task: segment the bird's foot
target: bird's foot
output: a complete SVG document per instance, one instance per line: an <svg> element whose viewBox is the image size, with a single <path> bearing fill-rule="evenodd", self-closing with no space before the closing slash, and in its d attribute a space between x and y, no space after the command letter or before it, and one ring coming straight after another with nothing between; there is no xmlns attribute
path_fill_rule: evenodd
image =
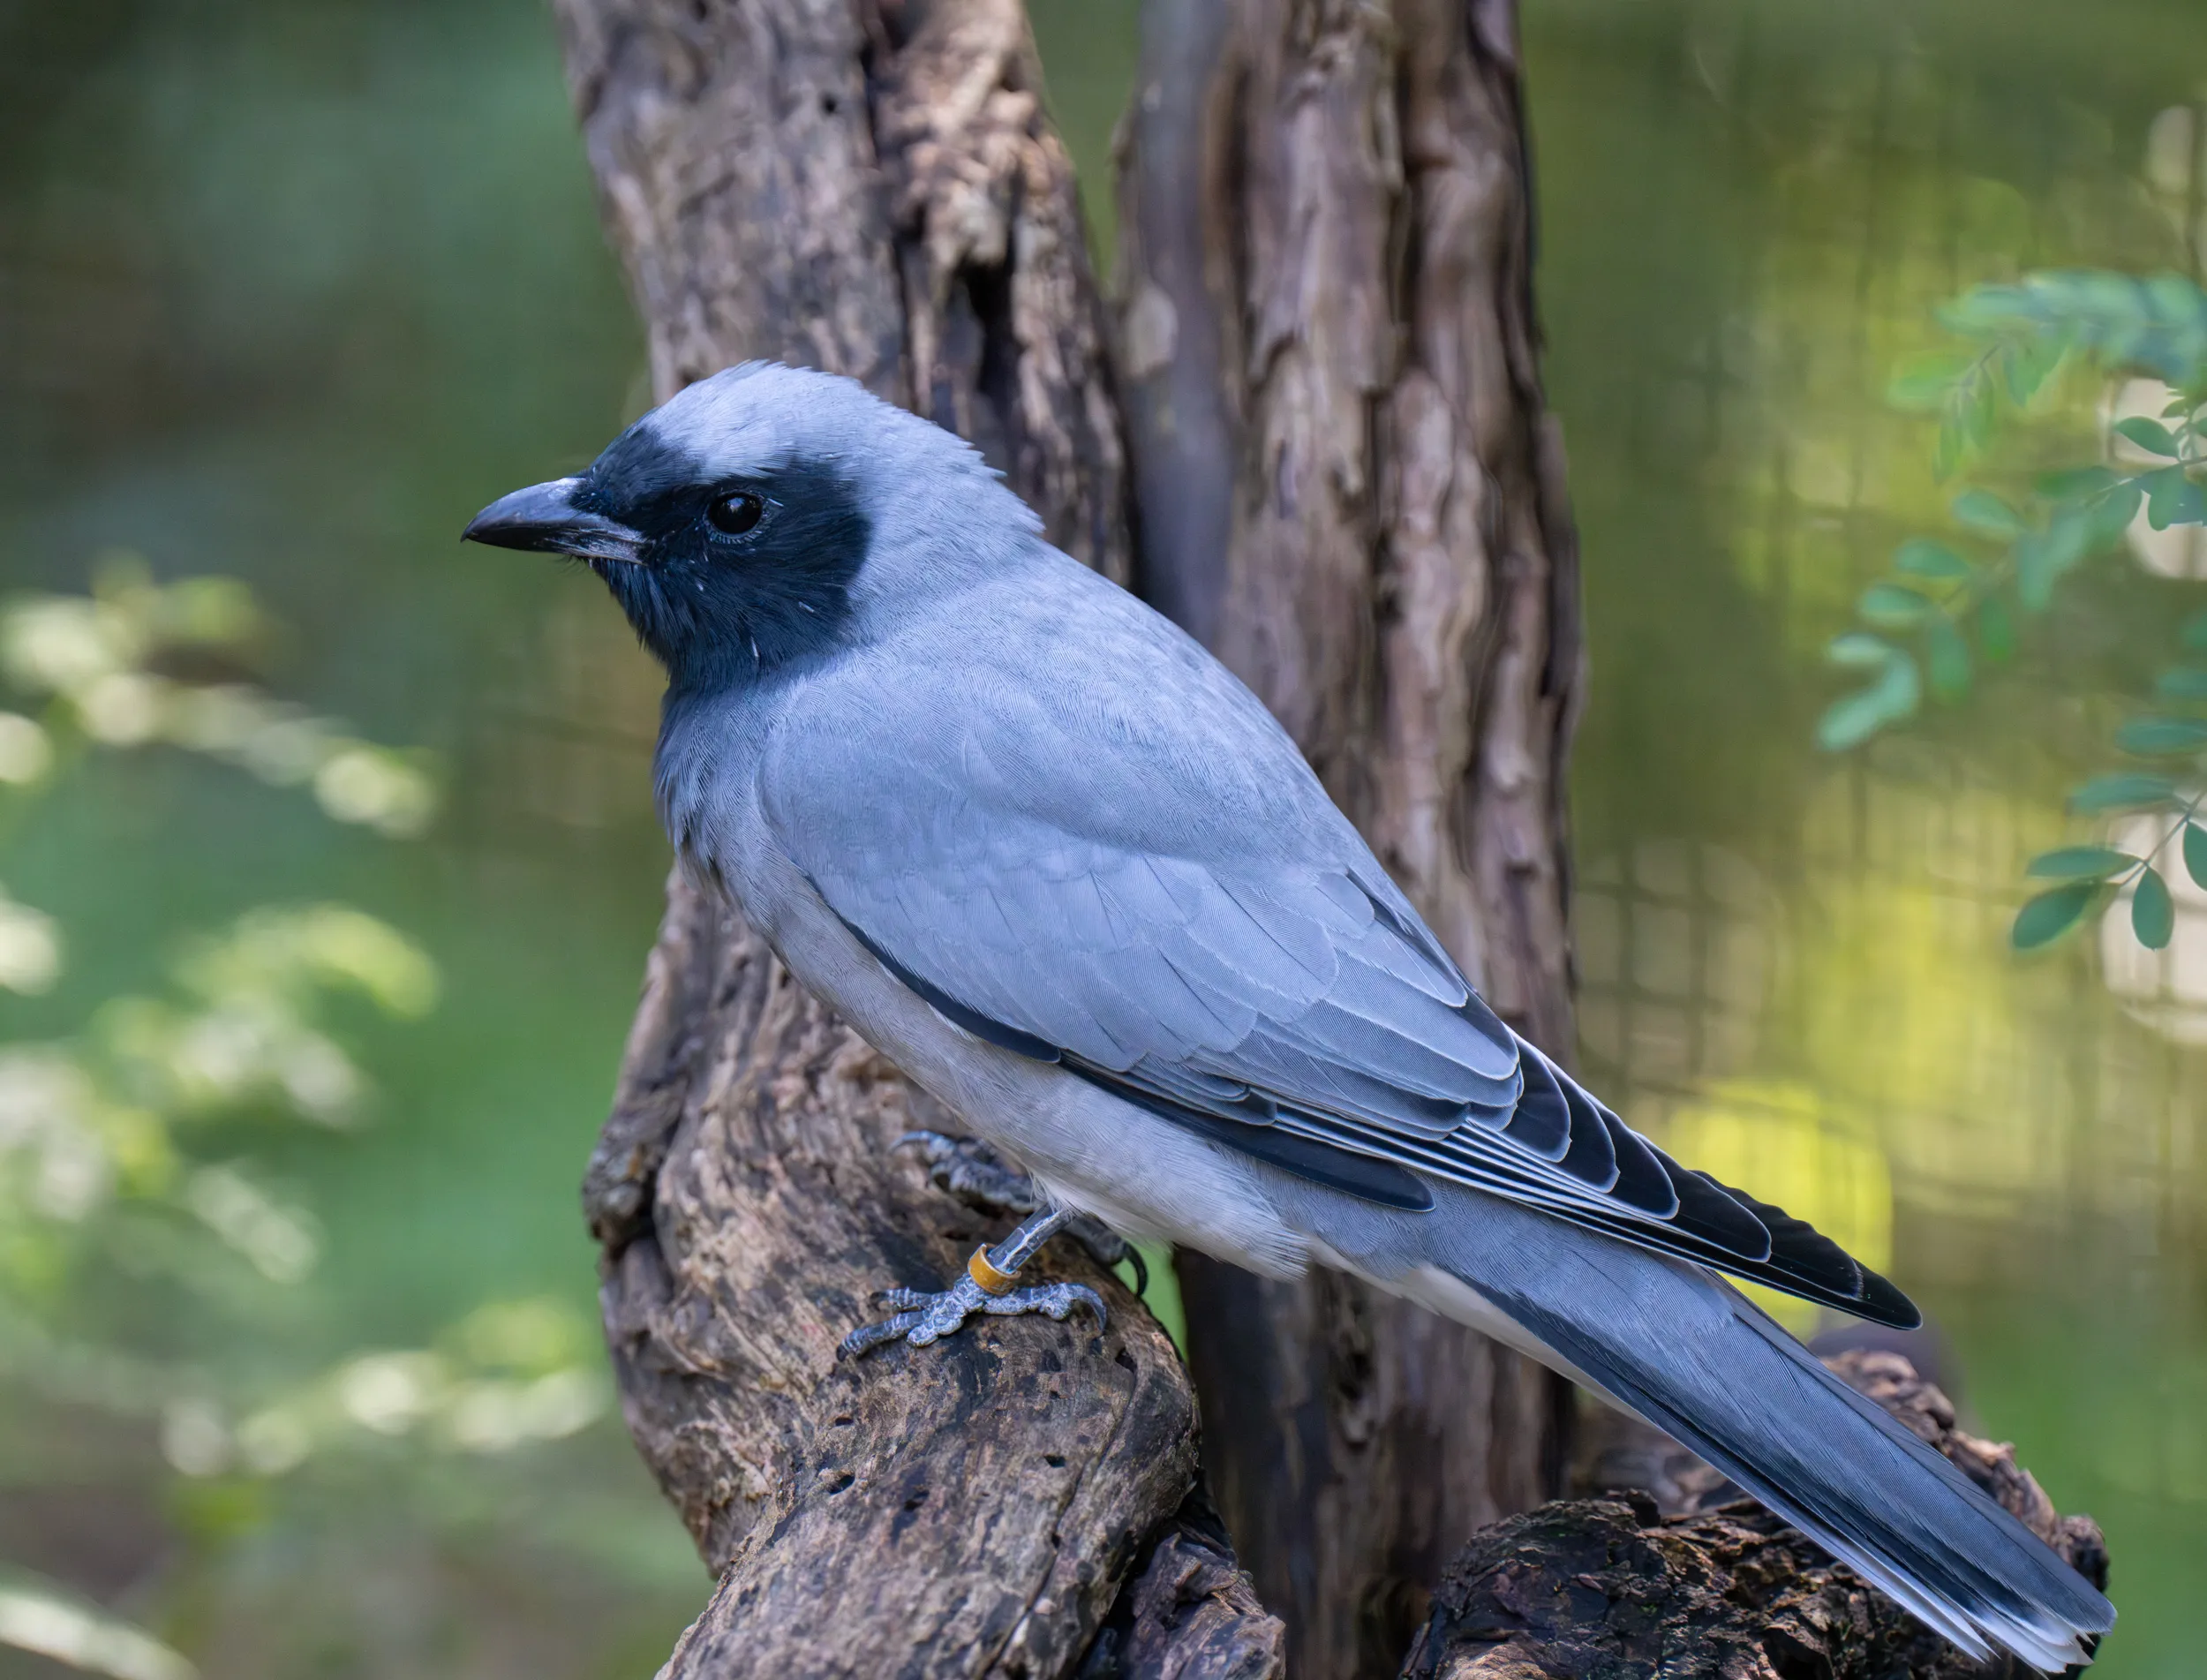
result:
<svg viewBox="0 0 2207 1680"><path fill-rule="evenodd" d="M1081 1284L1057 1283L989 1294L970 1276L961 1278L949 1290L933 1293L907 1289L885 1291L879 1298L894 1311L892 1318L853 1330L840 1345L842 1356L855 1357L900 1338L915 1346L925 1346L958 1330L973 1312L1001 1316L1040 1313L1061 1322L1077 1307L1086 1306L1096 1314L1100 1329L1108 1318L1104 1302L1095 1291Z"/></svg>
<svg viewBox="0 0 2207 1680"><path fill-rule="evenodd" d="M916 1149L927 1164L930 1181L979 1212L1028 1217L1047 1204L1029 1176L1004 1163L991 1146L976 1137L955 1137L934 1131L916 1130L901 1134L893 1148ZM1145 1297L1149 1278L1146 1262L1139 1250L1090 1215L1073 1215L1063 1225L1065 1234L1073 1238L1104 1268L1110 1269L1125 1262L1134 1269L1135 1295Z"/></svg>
<svg viewBox="0 0 2207 1680"><path fill-rule="evenodd" d="M894 1316L880 1323L862 1327L843 1338L840 1352L852 1358L900 1337L915 1345L927 1345L957 1330L972 1312L1009 1316L1038 1311L1061 1322L1079 1305L1094 1310L1100 1327L1107 1322L1105 1305L1095 1291L1081 1284L1056 1284L1022 1289L1016 1287L1017 1275L1051 1238L1075 1217L1068 1209L1046 1208L1035 1212L1001 1243L978 1247L968 1262L967 1273L950 1289L936 1294L901 1288L885 1292L881 1298L893 1309Z"/></svg>

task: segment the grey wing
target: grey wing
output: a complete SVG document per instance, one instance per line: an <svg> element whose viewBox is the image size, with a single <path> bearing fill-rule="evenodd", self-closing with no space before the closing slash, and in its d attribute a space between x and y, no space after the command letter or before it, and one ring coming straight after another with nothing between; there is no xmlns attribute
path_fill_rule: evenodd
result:
<svg viewBox="0 0 2207 1680"><path fill-rule="evenodd" d="M1428 1177L1495 1193L1563 1218L1887 1323L1913 1325L1918 1315L1900 1291L1797 1219L1678 1165L1495 1018L1280 737L1306 809L1269 817L1245 841L1230 787L1209 826L1188 824L1189 788L1145 787L1118 764L1091 764L1079 781L1097 801L1086 811L1056 767L1075 760L1016 705L985 731L962 724L912 735L898 753L867 752L823 734L769 756L762 787L768 822L832 909L888 969L954 1024L1015 1053L1054 1062L1164 1117L1291 1172L1375 1202L1420 1210L1434 1204ZM1189 757L1158 750L1134 755L1163 776L1189 778ZM1145 806L1170 807L1156 847L1141 844ZM832 772L818 759L840 750L865 757Z"/></svg>

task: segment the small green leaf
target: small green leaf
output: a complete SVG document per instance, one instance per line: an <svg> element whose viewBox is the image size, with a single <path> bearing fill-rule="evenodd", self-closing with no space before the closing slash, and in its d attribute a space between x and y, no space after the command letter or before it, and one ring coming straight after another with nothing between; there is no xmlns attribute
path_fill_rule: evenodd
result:
<svg viewBox="0 0 2207 1680"><path fill-rule="evenodd" d="M2174 795L2174 784L2168 777L2138 772L2117 772L2093 778L2073 790L2068 798L2069 809L2080 814L2097 814L2118 810L2158 807L2168 803Z"/></svg>
<svg viewBox="0 0 2207 1680"><path fill-rule="evenodd" d="M1963 441L1959 429L1950 419L1941 426L1936 440L1933 456L1934 478L1942 482L1950 478L1957 471L1965 452Z"/></svg>
<svg viewBox="0 0 2207 1680"><path fill-rule="evenodd" d="M1857 614L1866 622L1886 628L1905 628L1917 623L1932 608L1932 603L1922 594L1897 584L1882 581L1871 585L1857 601Z"/></svg>
<svg viewBox="0 0 2207 1680"><path fill-rule="evenodd" d="M2064 359L2069 347L2066 333L2056 333L2008 344L2000 363L2008 399L2019 408L2025 407Z"/></svg>
<svg viewBox="0 0 2207 1680"><path fill-rule="evenodd" d="M1859 744L1885 726L1911 715L1920 702L1920 678L1914 659L1894 649L1888 652L1883 670L1874 682L1831 704L1823 715L1817 728L1819 745L1827 751L1841 751Z"/></svg>
<svg viewBox="0 0 2207 1680"><path fill-rule="evenodd" d="M2057 575L2068 571L2091 553L2094 546L2094 521L2090 514L2081 509L2067 509L2056 511L2045 535L2048 551L2048 562Z"/></svg>
<svg viewBox="0 0 2207 1680"><path fill-rule="evenodd" d="M1838 636L1827 647L1827 660L1833 665L1849 667L1882 667L1897 651L1890 642L1867 632L1853 631Z"/></svg>
<svg viewBox="0 0 2207 1680"><path fill-rule="evenodd" d="M2011 944L2021 952L2042 947L2070 929L2105 891L2098 882L2081 882L2053 889L2029 900L2019 911L2011 928Z"/></svg>
<svg viewBox="0 0 2207 1680"><path fill-rule="evenodd" d="M2207 495L2203 495L2200 486L2190 480L2180 465L2153 471L2137 481L2144 486L2148 498L2148 520L2153 530L2165 530L2175 524L2207 523Z"/></svg>
<svg viewBox="0 0 2207 1680"><path fill-rule="evenodd" d="M2113 546L2120 540L2135 518L2145 496L2139 479L2125 480L2092 507L2092 546L2097 549Z"/></svg>
<svg viewBox="0 0 2207 1680"><path fill-rule="evenodd" d="M2133 417L2116 421L2113 430L2136 446L2151 454L2173 459L2180 454L2178 441L2168 427L2158 420L2143 417Z"/></svg>
<svg viewBox="0 0 2207 1680"><path fill-rule="evenodd" d="M2162 697L2175 700L2207 700L2207 669L2193 667L2178 667L2164 671L2156 682L2156 693Z"/></svg>
<svg viewBox="0 0 2207 1680"><path fill-rule="evenodd" d="M1960 377L1973 368L1977 358L1970 353L1942 352L1910 359L1897 371L1887 390L1887 400L1899 408L1918 411L1936 409L1943 403Z"/></svg>
<svg viewBox="0 0 2207 1680"><path fill-rule="evenodd" d="M2060 848L2039 855L2030 862L2025 871L2029 877L2065 880L2101 879L2127 869L2139 860L2128 854L2106 846L2091 845Z"/></svg>
<svg viewBox="0 0 2207 1680"><path fill-rule="evenodd" d="M2182 855L2187 872L2195 884L2207 889L2207 832L2196 824L2187 821L2182 840Z"/></svg>
<svg viewBox="0 0 2207 1680"><path fill-rule="evenodd" d="M1962 555L1947 545L1927 539L1917 538L1902 542L1894 553L1894 569L1905 575L1935 580L1956 580L1970 576L1975 568Z"/></svg>
<svg viewBox="0 0 2207 1680"><path fill-rule="evenodd" d="M1912 714L1920 704L1921 682L1916 661L1907 654L1896 651L1872 689L1887 706L1891 718L1897 719Z"/></svg>
<svg viewBox="0 0 2207 1680"><path fill-rule="evenodd" d="M1936 474L1942 479L1951 475L1962 461L1982 451L1997 427L1999 411L1995 386L1980 365L1957 382L1947 401L1934 463Z"/></svg>
<svg viewBox="0 0 2207 1680"><path fill-rule="evenodd" d="M2030 531L2017 539L2014 549L2017 599L2026 612L2035 614L2045 611L2050 604L2057 571L2054 551L2045 533Z"/></svg>
<svg viewBox="0 0 2207 1680"><path fill-rule="evenodd" d="M2003 539L2014 539L2026 529L2022 519L2005 500L1987 490L1974 488L1961 493L1951 506L1954 517L1964 527L1987 536Z"/></svg>
<svg viewBox="0 0 2207 1680"><path fill-rule="evenodd" d="M2207 747L2207 721L2187 718L2162 716L2145 716L2127 720L2115 732L2115 743L2121 750L2140 756L2168 756L2193 752Z"/></svg>
<svg viewBox="0 0 2207 1680"><path fill-rule="evenodd" d="M2170 890L2158 870L2149 865L2141 870L2130 907L2133 929L2140 943L2151 949L2161 950L2169 944L2174 927L2174 910Z"/></svg>
<svg viewBox="0 0 2207 1680"><path fill-rule="evenodd" d="M1978 611L1978 632L1980 650L1987 661L1999 662L2012 658L2015 649L2015 636L2013 619L2004 600L1995 596L1985 599Z"/></svg>
<svg viewBox="0 0 2207 1680"><path fill-rule="evenodd" d="M1883 704L1872 689L1864 689L1841 697L1827 707L1818 723L1817 736L1819 748L1831 752L1843 751L1863 742L1891 720Z"/></svg>
<svg viewBox="0 0 2207 1680"><path fill-rule="evenodd" d="M1925 629L1925 659L1927 674L1932 690L1941 700L1952 702L1968 692L1973 673L1968 643L1950 618L1940 613L1929 619Z"/></svg>

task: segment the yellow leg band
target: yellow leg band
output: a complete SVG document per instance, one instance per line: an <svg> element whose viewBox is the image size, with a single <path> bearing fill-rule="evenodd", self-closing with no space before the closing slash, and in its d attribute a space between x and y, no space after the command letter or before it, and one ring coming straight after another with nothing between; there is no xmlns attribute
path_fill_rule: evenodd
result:
<svg viewBox="0 0 2207 1680"><path fill-rule="evenodd" d="M993 1297L1007 1294L1016 1284L1016 1275L1000 1269L990 1259L986 1244L975 1250L968 1263L968 1277L983 1292Z"/></svg>

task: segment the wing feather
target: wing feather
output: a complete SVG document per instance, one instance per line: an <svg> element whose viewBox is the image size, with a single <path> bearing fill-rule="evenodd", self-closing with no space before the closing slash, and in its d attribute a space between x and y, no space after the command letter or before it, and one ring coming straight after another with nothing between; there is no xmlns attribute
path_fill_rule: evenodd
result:
<svg viewBox="0 0 2207 1680"><path fill-rule="evenodd" d="M818 760L865 736L863 718L768 753L759 786L769 825L831 908L892 972L953 1023L1015 1053L1055 1061L1152 1111L1293 1173L1395 1208L1430 1207L1435 1178L1490 1191L1571 1221L1890 1323L1916 1322L1905 1296L1797 1219L1671 1161L1495 1017L1269 723L1191 719L1188 730L1245 728L1252 757L1286 754L1261 786L1301 792L1268 814L1224 811L1205 828L1203 797L1160 798L1106 753L1086 795L1051 771L1052 743L1021 740L1037 723L1030 694L1016 697L1018 725L998 717L983 752L969 730L911 731L910 750L872 757L841 778L818 774ZM1200 775L1194 749L1151 757L1171 774ZM1145 714L1140 727L1168 732L1180 724ZM827 802L835 786L863 789L857 798ZM1093 725L1073 718L1054 725L1070 734Z"/></svg>

